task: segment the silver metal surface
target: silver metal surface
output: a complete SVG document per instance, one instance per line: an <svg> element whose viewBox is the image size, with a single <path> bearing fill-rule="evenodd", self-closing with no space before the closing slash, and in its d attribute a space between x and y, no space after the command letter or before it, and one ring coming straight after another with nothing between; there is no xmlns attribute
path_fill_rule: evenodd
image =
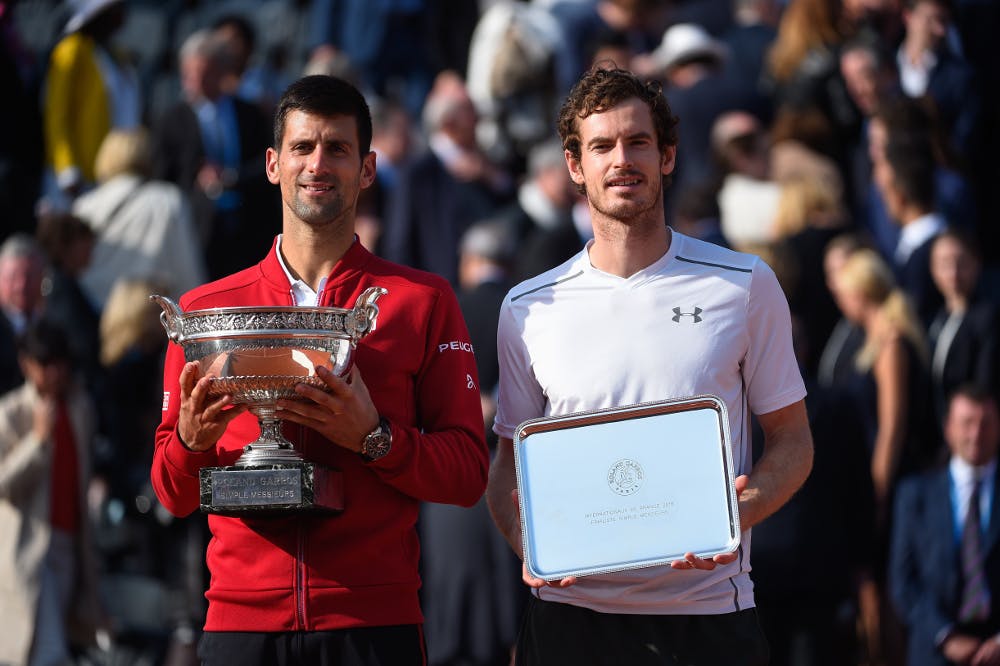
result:
<svg viewBox="0 0 1000 666"><path fill-rule="evenodd" d="M660 565L682 558L687 551L706 558L738 548L740 531L728 421L724 402L710 395L612 409L530 420L517 427L514 444L525 562L531 575L548 580Z"/></svg>
<svg viewBox="0 0 1000 666"><path fill-rule="evenodd" d="M163 309L160 318L170 340L182 346L186 361L199 361L202 372L211 375L209 398L231 395L235 404L246 404L259 421L261 433L257 440L247 445L236 466L261 465L301 460L301 456L281 433L281 422L274 412L278 399L299 399L294 387L302 382L327 391L327 386L316 374L317 367L325 367L338 376L345 376L350 368L357 342L375 329L379 310L376 301L388 291L380 287L370 287L360 295L352 309L329 307L230 307L183 311L172 299L158 295L149 296Z"/></svg>

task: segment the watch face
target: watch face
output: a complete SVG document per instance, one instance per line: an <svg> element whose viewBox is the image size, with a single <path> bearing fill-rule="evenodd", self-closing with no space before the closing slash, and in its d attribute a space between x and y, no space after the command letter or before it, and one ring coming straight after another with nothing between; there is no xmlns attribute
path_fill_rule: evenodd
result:
<svg viewBox="0 0 1000 666"><path fill-rule="evenodd" d="M389 428L388 423L382 420L377 429L366 437L363 447L363 455L370 460L374 460L384 456L389 452L391 445L391 432Z"/></svg>

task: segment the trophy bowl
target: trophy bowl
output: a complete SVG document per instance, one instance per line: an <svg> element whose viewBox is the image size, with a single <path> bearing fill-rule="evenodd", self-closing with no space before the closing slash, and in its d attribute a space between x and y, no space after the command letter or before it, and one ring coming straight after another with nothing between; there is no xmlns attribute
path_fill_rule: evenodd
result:
<svg viewBox="0 0 1000 666"><path fill-rule="evenodd" d="M380 287L370 287L360 295L353 308L288 306L242 307L223 307L183 312L172 299L158 295L149 296L163 309L160 318L169 339L181 345L186 361L199 361L202 373L211 376L208 393L211 399L231 394L234 404L246 404L259 421L260 437L245 446L235 465L241 467L300 462L303 457L281 433L281 419L275 414L278 399L302 399L295 391L296 384L303 383L328 391L327 385L316 375L316 368L325 367L341 378L349 372L357 341L375 329L378 312L376 301L388 291Z"/></svg>

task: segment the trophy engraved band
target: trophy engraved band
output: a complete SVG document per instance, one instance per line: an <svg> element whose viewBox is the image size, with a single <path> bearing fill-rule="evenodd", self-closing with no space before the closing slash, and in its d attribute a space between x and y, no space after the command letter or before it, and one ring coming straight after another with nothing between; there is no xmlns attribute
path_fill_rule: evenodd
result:
<svg viewBox="0 0 1000 666"><path fill-rule="evenodd" d="M377 300L388 291L380 287L370 287L361 294L352 309L329 307L278 306L272 307L225 307L183 312L172 299L155 294L149 297L163 308L160 318L169 339L181 345L186 361L200 361L202 373L212 375L207 396L212 400L231 394L234 404L245 404L258 420L261 435L246 445L235 465L200 469L200 505L203 512L231 515L257 515L294 510L315 511L338 511L343 509L343 482L340 472L306 460L282 434L281 419L275 414L278 399L301 399L295 391L296 384L305 383L327 391L328 387L316 374L317 367L325 367L341 378L349 372L357 342L375 329L378 312Z"/></svg>

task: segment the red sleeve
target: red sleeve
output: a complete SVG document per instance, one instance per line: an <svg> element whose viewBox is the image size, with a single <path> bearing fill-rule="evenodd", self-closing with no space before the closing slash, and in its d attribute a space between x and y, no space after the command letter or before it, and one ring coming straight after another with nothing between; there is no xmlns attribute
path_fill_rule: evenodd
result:
<svg viewBox="0 0 1000 666"><path fill-rule="evenodd" d="M386 456L369 464L383 482L410 496L423 501L471 506L477 502L485 491L489 462L486 444L475 359L466 325L453 292L445 288L440 290L431 311L424 339L415 339L413 343L423 345L423 360L414 383L417 418L417 428L392 422L392 448Z"/></svg>
<svg viewBox="0 0 1000 666"><path fill-rule="evenodd" d="M184 446L177 433L180 398L179 377L185 362L182 349L172 341L168 346L164 367L164 388L162 420L155 433L155 446L151 472L151 482L159 500L168 511L177 516L186 516L199 508L199 471L201 467L217 465L218 461L215 447L205 452L194 452Z"/></svg>

